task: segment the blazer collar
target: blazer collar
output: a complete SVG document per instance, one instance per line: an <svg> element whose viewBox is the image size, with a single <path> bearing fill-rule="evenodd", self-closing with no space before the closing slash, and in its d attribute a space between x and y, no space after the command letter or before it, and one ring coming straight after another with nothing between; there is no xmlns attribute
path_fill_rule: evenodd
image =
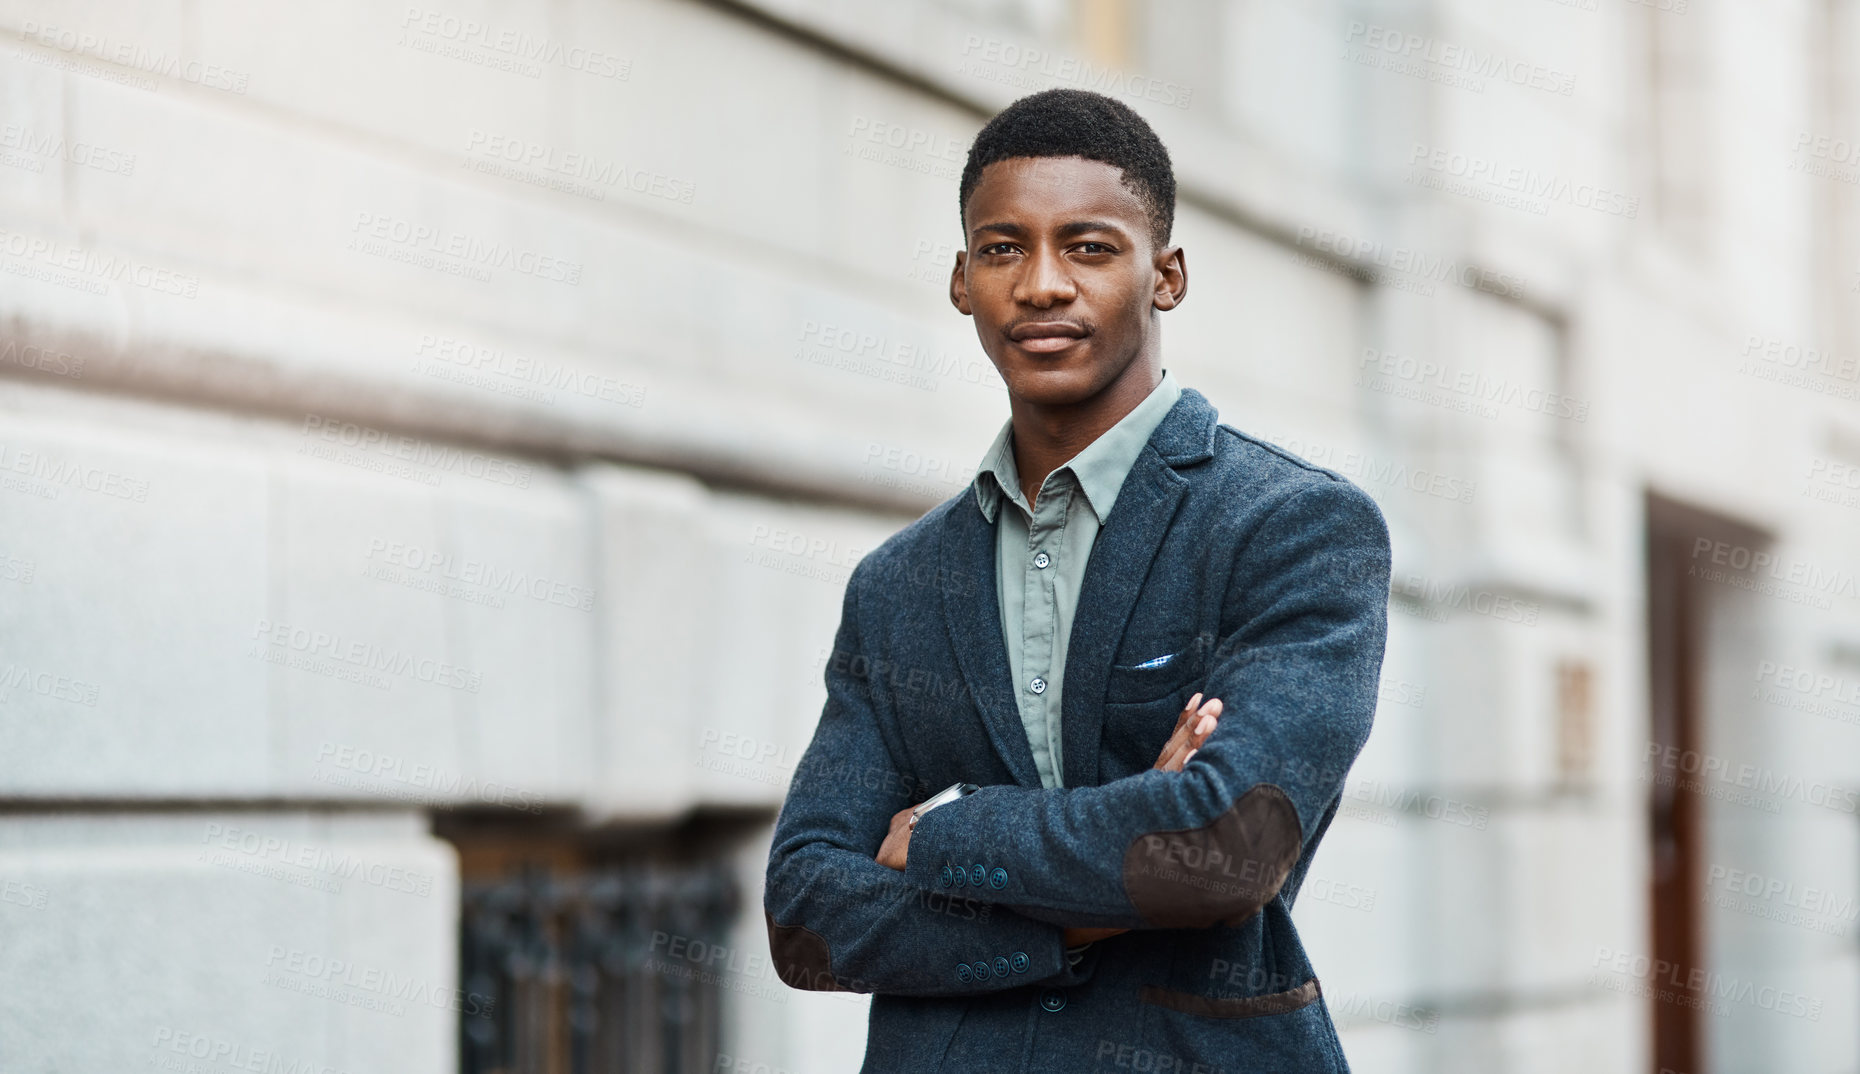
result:
<svg viewBox="0 0 1860 1074"><path fill-rule="evenodd" d="M1096 785L1105 683L1110 663L1140 589L1188 485L1174 470L1212 457L1219 414L1201 393L1186 387L1141 451L1096 539L1087 566L1069 643L1062 702L1064 784L1068 787ZM960 502L950 514L940 544L940 566L949 572L963 571L981 580L972 592L938 591L944 622L963 677L997 751L1021 787L1041 786L1019 714L1000 623L995 571L996 531L978 505L966 510Z"/></svg>

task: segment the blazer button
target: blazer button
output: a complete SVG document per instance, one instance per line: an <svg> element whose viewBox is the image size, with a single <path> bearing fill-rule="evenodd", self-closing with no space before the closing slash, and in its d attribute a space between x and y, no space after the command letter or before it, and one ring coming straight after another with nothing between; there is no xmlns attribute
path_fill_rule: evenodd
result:
<svg viewBox="0 0 1860 1074"><path fill-rule="evenodd" d="M984 884L987 874L985 867L982 864L978 863L972 866L969 872L969 883L979 888Z"/></svg>
<svg viewBox="0 0 1860 1074"><path fill-rule="evenodd" d="M1063 1010L1067 1002L1064 994L1057 990L1048 990L1042 995L1041 1005L1047 1012L1057 1012Z"/></svg>
<svg viewBox="0 0 1860 1074"><path fill-rule="evenodd" d="M984 961L978 961L972 965L975 979L979 981L987 981L992 973L988 963Z"/></svg>
<svg viewBox="0 0 1860 1074"><path fill-rule="evenodd" d="M1023 951L1015 951L1010 958L1010 965L1012 973L1024 973L1030 968L1030 957Z"/></svg>
<svg viewBox="0 0 1860 1074"><path fill-rule="evenodd" d="M1004 956L997 956L993 961L993 969L995 976L1006 978L1010 973L1010 966L1008 958Z"/></svg>
<svg viewBox="0 0 1860 1074"><path fill-rule="evenodd" d="M969 964L965 963L959 963L956 968L956 974L961 982L967 983L972 980L973 972Z"/></svg>
<svg viewBox="0 0 1860 1074"><path fill-rule="evenodd" d="M1000 889L1005 887L1008 881L1008 874L1004 868L996 867L989 876L989 881L991 888Z"/></svg>
<svg viewBox="0 0 1860 1074"><path fill-rule="evenodd" d="M951 872L954 886L961 887L967 883L967 871L960 868L952 868L946 865L945 869Z"/></svg>
<svg viewBox="0 0 1860 1074"><path fill-rule="evenodd" d="M939 884L943 887L951 887L954 883L953 868L946 864L941 870L939 877Z"/></svg>

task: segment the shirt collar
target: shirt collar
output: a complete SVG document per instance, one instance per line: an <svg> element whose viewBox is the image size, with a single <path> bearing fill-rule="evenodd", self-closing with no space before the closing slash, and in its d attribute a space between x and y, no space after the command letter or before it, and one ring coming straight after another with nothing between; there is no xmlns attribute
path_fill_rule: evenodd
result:
<svg viewBox="0 0 1860 1074"><path fill-rule="evenodd" d="M1070 471L1101 524L1108 516L1125 479L1159 424L1179 399L1182 389L1170 371L1164 368L1160 382L1147 397L1108 430L1054 472ZM1000 428L979 466L974 484L978 507L989 522L994 523L1004 496L1026 509L1012 447L1012 418Z"/></svg>

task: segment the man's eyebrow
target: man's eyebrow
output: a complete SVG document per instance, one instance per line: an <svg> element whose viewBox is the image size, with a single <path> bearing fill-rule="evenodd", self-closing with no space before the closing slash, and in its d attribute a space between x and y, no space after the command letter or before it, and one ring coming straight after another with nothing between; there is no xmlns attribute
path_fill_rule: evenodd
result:
<svg viewBox="0 0 1860 1074"><path fill-rule="evenodd" d="M1064 238L1068 238L1091 232L1110 232L1118 234L1124 234L1124 229L1116 223L1103 221L1088 220L1069 222L1059 228L1059 235Z"/></svg>
<svg viewBox="0 0 1860 1074"><path fill-rule="evenodd" d="M1057 230L1060 238L1070 238L1084 233L1103 231L1121 235L1125 233L1125 229L1116 223L1096 220L1085 220L1066 223ZM990 232L1017 238L1028 236L1028 229L1021 225L1004 221L987 223L978 226L971 231L972 237Z"/></svg>
<svg viewBox="0 0 1860 1074"><path fill-rule="evenodd" d="M980 225L971 231L971 236L978 236L983 233L990 232L1016 237L1023 237L1028 233L1026 228L1016 223L1005 222L992 222Z"/></svg>

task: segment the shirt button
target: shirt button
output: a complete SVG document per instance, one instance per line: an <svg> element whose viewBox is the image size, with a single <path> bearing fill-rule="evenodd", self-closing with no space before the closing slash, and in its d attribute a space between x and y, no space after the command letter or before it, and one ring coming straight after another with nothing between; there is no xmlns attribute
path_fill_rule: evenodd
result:
<svg viewBox="0 0 1860 1074"><path fill-rule="evenodd" d="M1041 1006L1049 1012L1059 1012L1066 1006L1066 996L1058 990L1048 990L1042 995Z"/></svg>
<svg viewBox="0 0 1860 1074"><path fill-rule="evenodd" d="M1044 569L1049 566L1051 560L1049 555L1043 551L1036 554L1033 561L1036 568Z"/></svg>
<svg viewBox="0 0 1860 1074"><path fill-rule="evenodd" d="M1037 695L1043 694L1047 684L1043 677L1036 677L1031 680L1030 685L1031 691Z"/></svg>

